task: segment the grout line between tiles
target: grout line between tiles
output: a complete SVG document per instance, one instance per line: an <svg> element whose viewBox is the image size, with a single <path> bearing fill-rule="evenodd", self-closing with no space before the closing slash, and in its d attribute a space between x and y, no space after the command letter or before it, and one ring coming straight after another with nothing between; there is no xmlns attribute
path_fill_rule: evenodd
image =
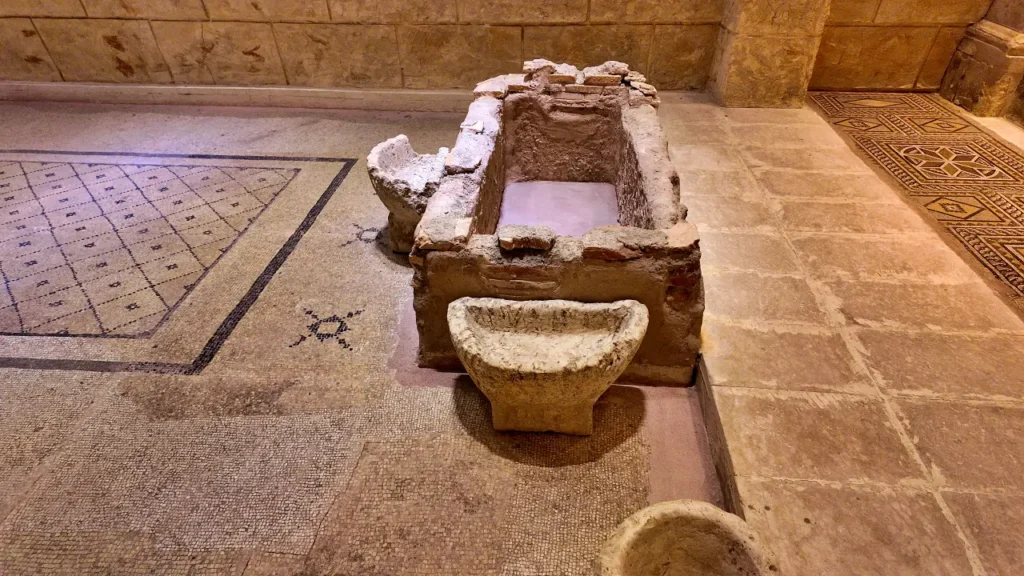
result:
<svg viewBox="0 0 1024 576"><path fill-rule="evenodd" d="M839 311L834 305L836 298L824 283L811 277L806 265L798 257L797 265L804 273L811 291L825 317L827 323L837 330L854 362L855 366L861 374L867 376L869 382L873 385L875 394L881 403L889 423L894 429L908 454L916 463L923 478L944 514L964 546L964 550L972 569L973 576L983 576L987 575L976 547L959 524L942 497L937 483L933 474L915 445L912 437L897 408L886 393L876 374L868 367L862 347ZM788 231L782 228L781 217L773 213L776 224L780 229L783 238L793 252L797 253ZM756 184L767 196L767 192L755 178ZM744 162L753 177L753 171L744 158Z"/></svg>

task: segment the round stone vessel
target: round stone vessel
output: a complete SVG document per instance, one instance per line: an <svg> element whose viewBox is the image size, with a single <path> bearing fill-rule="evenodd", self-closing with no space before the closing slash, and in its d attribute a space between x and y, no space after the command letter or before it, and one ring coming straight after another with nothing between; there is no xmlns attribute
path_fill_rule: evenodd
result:
<svg viewBox="0 0 1024 576"><path fill-rule="evenodd" d="M593 304L562 300L516 301L492 298L461 298L449 304L448 323L457 354L473 380L491 402L493 426L498 430L547 431L584 435L593 433L593 404L625 369L642 342L648 323L648 311L644 305L632 300Z"/></svg>
<svg viewBox="0 0 1024 576"><path fill-rule="evenodd" d="M600 554L598 565L598 576L779 576L769 553L759 538L743 520L708 503L688 500L679 500L656 504L639 511L624 521L605 545Z"/></svg>

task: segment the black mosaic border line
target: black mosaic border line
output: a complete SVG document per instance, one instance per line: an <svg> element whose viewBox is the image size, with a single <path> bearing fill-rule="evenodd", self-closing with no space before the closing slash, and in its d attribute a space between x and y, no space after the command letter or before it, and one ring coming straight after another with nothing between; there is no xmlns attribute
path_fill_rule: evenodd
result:
<svg viewBox="0 0 1024 576"><path fill-rule="evenodd" d="M194 375L199 373L210 364L223 345L294 250L303 237L312 227L326 206L358 160L350 158L195 154L67 151L18 149L20 150L0 150L0 154L40 154L90 156L109 156L217 160L252 160L345 163L296 229L281 247L233 309L218 327L192 363L130 362L86 360L0 357L0 368L8 368L102 372L139 372Z"/></svg>

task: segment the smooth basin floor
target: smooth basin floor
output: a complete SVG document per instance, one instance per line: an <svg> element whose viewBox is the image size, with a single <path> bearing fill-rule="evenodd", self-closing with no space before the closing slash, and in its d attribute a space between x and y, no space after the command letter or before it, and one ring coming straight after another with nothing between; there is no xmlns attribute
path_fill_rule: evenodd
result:
<svg viewBox="0 0 1024 576"><path fill-rule="evenodd" d="M580 236L597 227L618 225L618 207L615 187L609 183L535 181L510 183L506 186L503 197L499 224L545 225L551 227L559 235Z"/></svg>

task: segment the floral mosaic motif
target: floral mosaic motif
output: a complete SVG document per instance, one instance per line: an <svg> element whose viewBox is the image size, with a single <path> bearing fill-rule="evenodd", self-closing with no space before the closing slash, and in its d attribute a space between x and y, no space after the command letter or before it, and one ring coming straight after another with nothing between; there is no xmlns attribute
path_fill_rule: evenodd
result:
<svg viewBox="0 0 1024 576"><path fill-rule="evenodd" d="M939 118L935 119L913 119L912 121L923 131L929 133L951 133L972 132L977 131L968 122L945 118Z"/></svg>
<svg viewBox="0 0 1024 576"><path fill-rule="evenodd" d="M850 118L834 122L834 124L850 129L863 132L892 132L890 128L878 120L867 118Z"/></svg>
<svg viewBox="0 0 1024 576"><path fill-rule="evenodd" d="M357 224L353 224L357 231L352 239L346 241L339 245L342 247L346 247L357 242L364 244L371 244L375 242L381 230L380 228L374 227L363 227Z"/></svg>
<svg viewBox="0 0 1024 576"><path fill-rule="evenodd" d="M305 314L312 322L306 326L307 333L300 335L296 341L288 346L295 347L309 340L321 343L333 341L344 349L349 350L353 349L352 345L344 335L350 331L349 321L362 314L363 310L350 311L341 316L333 314L322 318L314 312L307 309Z"/></svg>
<svg viewBox="0 0 1024 576"><path fill-rule="evenodd" d="M1021 151L1002 142L947 105L938 96L918 94L863 93L814 93L811 98L837 130L846 133L855 144L855 150L890 176L909 197L918 202L993 274L1011 288L1019 305L1024 309L1024 258L1020 255L1024 241L1024 156Z"/></svg>
<svg viewBox="0 0 1024 576"><path fill-rule="evenodd" d="M912 166L927 177L943 179L989 180L994 179L1005 179L1006 175L988 160L967 146L947 146L937 145L931 146L916 145L900 147L897 152Z"/></svg>

